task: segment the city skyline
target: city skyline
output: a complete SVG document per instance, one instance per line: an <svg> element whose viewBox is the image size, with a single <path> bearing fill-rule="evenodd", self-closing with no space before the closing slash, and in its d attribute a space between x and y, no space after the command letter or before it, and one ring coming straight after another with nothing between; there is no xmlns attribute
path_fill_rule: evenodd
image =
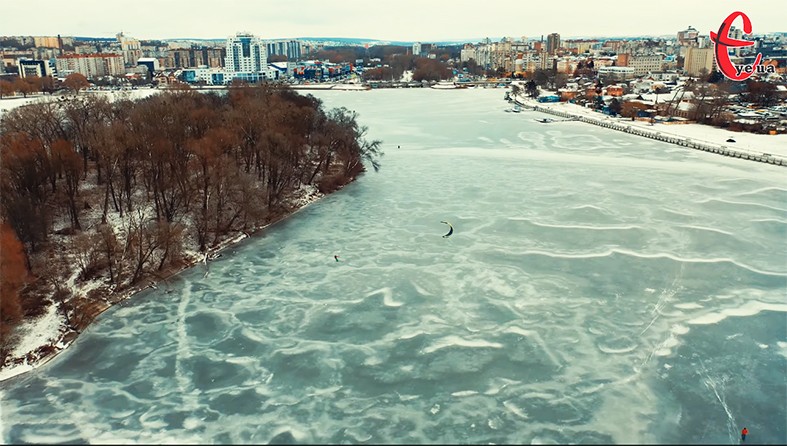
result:
<svg viewBox="0 0 787 446"><path fill-rule="evenodd" d="M368 39L386 41L458 41L509 36L536 39L554 32L561 34L561 38L657 36L673 34L691 25L705 36L733 11L740 10L750 17L755 35L783 31L786 14L769 0L758 0L727 2L664 0L657 2L658 11L651 8L632 8L616 3L564 0L557 9L553 4L529 4L519 1L497 1L492 7L474 2L428 3L404 0L392 4L353 0L331 3L312 0L278 3L230 0L218 8L203 0L164 3L142 0L135 2L133 9L119 11L98 0L75 0L47 5L47 15L33 20L17 20L4 24L3 35L52 35L98 37L112 37L121 32L138 39L223 39L241 32L248 32L266 39L309 37ZM19 2L4 6L5 17L28 17L30 12Z"/></svg>

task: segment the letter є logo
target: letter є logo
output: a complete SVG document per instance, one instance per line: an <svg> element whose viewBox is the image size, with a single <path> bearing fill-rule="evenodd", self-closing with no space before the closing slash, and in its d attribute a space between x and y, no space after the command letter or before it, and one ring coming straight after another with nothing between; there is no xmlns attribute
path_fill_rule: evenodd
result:
<svg viewBox="0 0 787 446"><path fill-rule="evenodd" d="M730 59L728 51L729 46L733 48L750 46L754 45L754 42L745 40L731 39L728 34L732 23L737 17L743 18L743 31L747 34L752 33L752 25L750 20L747 15L740 11L736 11L729 15L722 23L717 33L711 31L710 36L715 45L715 57L720 71L728 78L737 81L747 80L755 71L761 60L763 54L758 54L753 64L739 67L735 66Z"/></svg>

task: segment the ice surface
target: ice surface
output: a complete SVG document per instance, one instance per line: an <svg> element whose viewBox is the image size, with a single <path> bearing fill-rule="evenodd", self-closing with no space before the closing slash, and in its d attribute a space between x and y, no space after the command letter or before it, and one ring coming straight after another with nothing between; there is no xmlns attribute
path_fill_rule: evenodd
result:
<svg viewBox="0 0 787 446"><path fill-rule="evenodd" d="M291 441L307 443L733 443L744 424L762 443L785 443L787 353L787 210L784 168L712 155L576 122L538 123L534 112L504 113L503 89L452 91L416 89L360 92L313 92L328 105L356 109L371 138L383 140L383 168L229 250L213 262L207 278L199 266L169 281L170 292L150 289L103 314L70 348L38 370L2 382L3 442L182 443L261 443ZM445 239L443 219L452 222L455 234Z"/></svg>

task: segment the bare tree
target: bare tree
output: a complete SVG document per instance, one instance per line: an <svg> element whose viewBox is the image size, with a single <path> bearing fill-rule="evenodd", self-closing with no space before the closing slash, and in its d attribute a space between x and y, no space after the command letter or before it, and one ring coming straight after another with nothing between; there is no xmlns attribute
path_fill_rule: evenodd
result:
<svg viewBox="0 0 787 446"><path fill-rule="evenodd" d="M28 273L23 246L16 236L12 227L5 223L0 223L0 230L0 268L0 323L0 346L5 346L12 330L22 319L22 307L19 293L28 278Z"/></svg>
<svg viewBox="0 0 787 446"><path fill-rule="evenodd" d="M89 88L90 84L85 76L79 73L73 73L68 75L63 82L63 86L68 89L72 91L76 94L78 94L80 90Z"/></svg>
<svg viewBox="0 0 787 446"><path fill-rule="evenodd" d="M145 267L150 261L153 254L159 247L162 240L158 235L155 224L151 225L151 223L143 210L139 209L135 212L128 214L128 234L126 242L126 248L130 255L133 272L129 283L135 284L142 276L145 271Z"/></svg>
<svg viewBox="0 0 787 446"><path fill-rule="evenodd" d="M97 229L99 236L98 241L100 250L104 256L108 269L110 281L113 285L117 285L121 281L119 280L122 270L122 266L120 259L123 251L112 226L105 224L100 224Z"/></svg>

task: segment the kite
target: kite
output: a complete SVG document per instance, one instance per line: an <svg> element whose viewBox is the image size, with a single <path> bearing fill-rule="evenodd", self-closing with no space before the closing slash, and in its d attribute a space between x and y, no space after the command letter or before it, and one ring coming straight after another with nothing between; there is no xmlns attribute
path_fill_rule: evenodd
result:
<svg viewBox="0 0 787 446"><path fill-rule="evenodd" d="M447 234L443 235L443 238L447 238L452 235L453 231L453 227L452 226L449 222L445 221L441 221L441 223L447 224L449 227L449 231Z"/></svg>

